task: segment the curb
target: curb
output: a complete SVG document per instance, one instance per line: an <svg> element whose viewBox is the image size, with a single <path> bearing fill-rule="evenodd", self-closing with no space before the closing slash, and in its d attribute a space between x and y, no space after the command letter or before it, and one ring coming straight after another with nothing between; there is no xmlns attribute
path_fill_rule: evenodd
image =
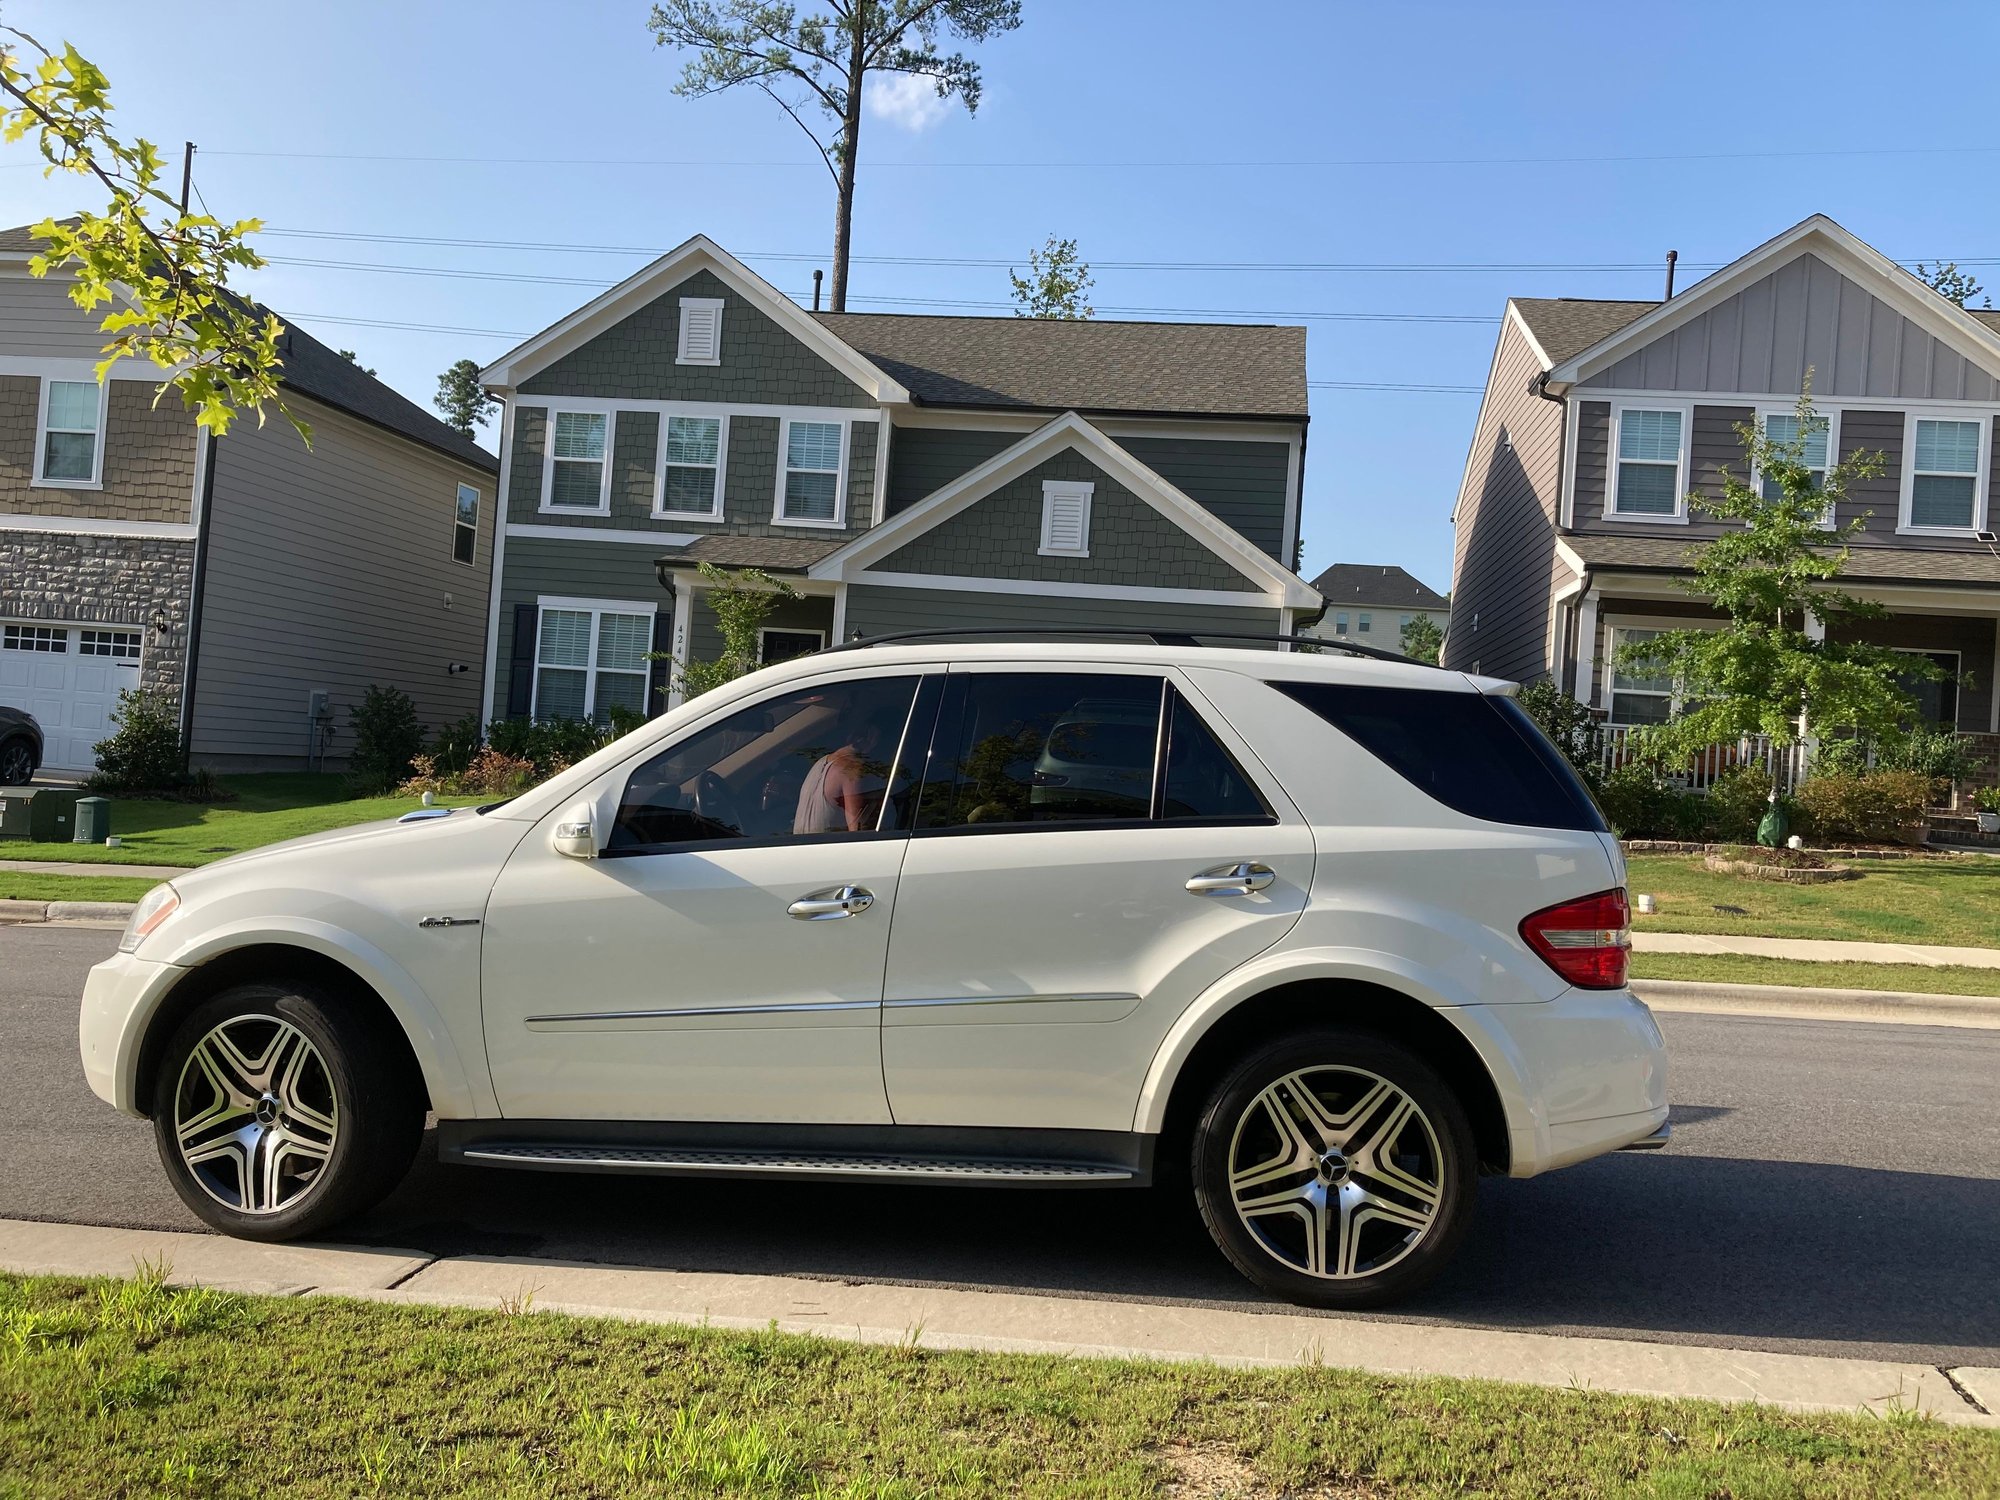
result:
<svg viewBox="0 0 2000 1500"><path fill-rule="evenodd" d="M525 1258L472 1256L436 1258L418 1252L323 1245L253 1244L212 1235L0 1220L0 1268L28 1274L130 1275L139 1259L169 1266L173 1279L278 1295L333 1295L387 1303L618 1318L622 1320L788 1333L891 1346L1210 1363L1251 1368L1329 1365L1400 1377L1444 1376L1647 1396L1755 1403L1795 1410L1923 1412L1950 1423L2000 1428L1984 1396L2000 1381L2000 1371L1971 1367L1954 1371L1912 1362L1805 1355L1352 1318L1281 1309L1231 1310L1025 1293L771 1275L660 1270Z"/></svg>
<svg viewBox="0 0 2000 1500"><path fill-rule="evenodd" d="M1635 978L1628 987L1655 1011L1742 1015L1988 1029L2000 1029L2000 997L1679 981ZM1995 977L1995 988L2000 991L2000 974Z"/></svg>
<svg viewBox="0 0 2000 1500"><path fill-rule="evenodd" d="M136 903L89 901L38 901L6 899L0 901L0 925L63 924L115 925L122 928L136 908Z"/></svg>

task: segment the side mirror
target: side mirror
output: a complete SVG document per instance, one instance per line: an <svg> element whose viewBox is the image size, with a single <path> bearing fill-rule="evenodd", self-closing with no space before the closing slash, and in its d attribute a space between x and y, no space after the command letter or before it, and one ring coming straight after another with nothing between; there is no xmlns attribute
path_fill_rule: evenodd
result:
<svg viewBox="0 0 2000 1500"><path fill-rule="evenodd" d="M588 803L580 803L568 811L553 829L552 846L556 852L567 857L585 860L595 859L599 853L593 818L593 807Z"/></svg>

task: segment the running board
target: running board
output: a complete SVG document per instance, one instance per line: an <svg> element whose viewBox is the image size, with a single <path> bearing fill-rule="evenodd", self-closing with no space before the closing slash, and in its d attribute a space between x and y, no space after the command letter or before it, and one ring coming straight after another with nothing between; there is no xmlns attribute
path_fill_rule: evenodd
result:
<svg viewBox="0 0 2000 1500"><path fill-rule="evenodd" d="M494 1142L465 1146L456 1157L470 1163L544 1170L647 1172L660 1174L742 1177L839 1178L905 1182L1005 1184L1032 1186L1131 1184L1138 1175L1129 1167L1112 1163L762 1151L716 1151L646 1147Z"/></svg>

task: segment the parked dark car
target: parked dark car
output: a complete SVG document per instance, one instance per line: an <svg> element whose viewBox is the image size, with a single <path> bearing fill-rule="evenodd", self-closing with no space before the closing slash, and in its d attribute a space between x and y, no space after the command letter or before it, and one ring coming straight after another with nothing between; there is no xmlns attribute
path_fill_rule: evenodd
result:
<svg viewBox="0 0 2000 1500"><path fill-rule="evenodd" d="M27 784L31 780L42 762L44 743L41 728L33 716L23 710L0 705L0 784L9 785Z"/></svg>

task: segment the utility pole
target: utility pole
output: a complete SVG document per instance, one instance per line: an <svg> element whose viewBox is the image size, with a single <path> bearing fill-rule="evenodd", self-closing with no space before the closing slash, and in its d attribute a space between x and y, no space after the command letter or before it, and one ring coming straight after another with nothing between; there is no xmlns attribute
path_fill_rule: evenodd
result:
<svg viewBox="0 0 2000 1500"><path fill-rule="evenodd" d="M181 188L179 208L183 218L188 214L191 188L192 162L197 148L194 142L185 142L183 177Z"/></svg>

